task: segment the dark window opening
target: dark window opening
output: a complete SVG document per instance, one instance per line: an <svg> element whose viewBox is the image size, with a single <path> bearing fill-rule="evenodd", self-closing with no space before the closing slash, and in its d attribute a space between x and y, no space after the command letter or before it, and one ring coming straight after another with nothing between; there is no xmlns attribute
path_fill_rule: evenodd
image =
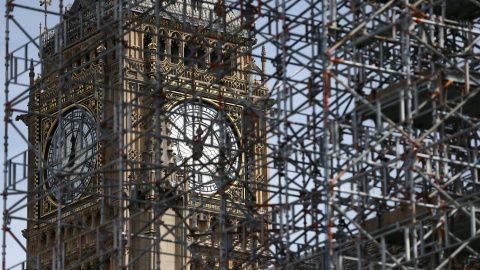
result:
<svg viewBox="0 0 480 270"><path fill-rule="evenodd" d="M235 75L235 71L237 68L236 61L235 57L233 57L229 59L230 63L229 76L233 76Z"/></svg>
<svg viewBox="0 0 480 270"><path fill-rule="evenodd" d="M149 60L151 56L151 51L148 46L151 42L152 44L152 37L150 35L146 34L144 35L143 44L144 56L145 60Z"/></svg>
<svg viewBox="0 0 480 270"><path fill-rule="evenodd" d="M233 76L234 74L234 69L236 68L235 63L235 59L232 54L231 52L228 52L222 55L223 64L224 62L225 64L226 69L225 71L225 75L229 76Z"/></svg>
<svg viewBox="0 0 480 270"><path fill-rule="evenodd" d="M117 57L117 51L116 44L117 46L116 42L117 44L116 40L114 40L112 41L113 45L113 52L112 56L114 61Z"/></svg>
<svg viewBox="0 0 480 270"><path fill-rule="evenodd" d="M196 8L199 12L201 10L202 6L202 0L191 0L192 8L193 9L195 10Z"/></svg>
<svg viewBox="0 0 480 270"><path fill-rule="evenodd" d="M160 60L162 61L164 60L167 53L166 48L166 40L164 39L160 39L159 46Z"/></svg>
<svg viewBox="0 0 480 270"><path fill-rule="evenodd" d="M195 44L193 43L187 43L184 49L184 61L186 66L190 67L194 67L195 65L195 60L194 62L195 56Z"/></svg>
<svg viewBox="0 0 480 270"><path fill-rule="evenodd" d="M174 41L172 41L171 50L171 62L174 63L179 63L180 61L179 57L180 47L178 43Z"/></svg>
<svg viewBox="0 0 480 270"><path fill-rule="evenodd" d="M199 56L198 59L199 60L198 65L200 69L206 69L207 67L207 62L206 64L207 59L207 55L208 56L205 50L202 49L198 51Z"/></svg>
<svg viewBox="0 0 480 270"><path fill-rule="evenodd" d="M40 237L40 241L45 247L47 244L47 237L45 233L43 233Z"/></svg>
<svg viewBox="0 0 480 270"><path fill-rule="evenodd" d="M211 50L213 51L210 54L210 63L215 64L217 64L219 60L219 57L216 51L215 50Z"/></svg>

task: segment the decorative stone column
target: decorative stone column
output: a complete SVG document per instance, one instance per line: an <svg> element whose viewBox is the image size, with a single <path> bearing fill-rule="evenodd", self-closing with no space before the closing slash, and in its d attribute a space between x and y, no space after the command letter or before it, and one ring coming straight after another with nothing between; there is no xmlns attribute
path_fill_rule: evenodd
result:
<svg viewBox="0 0 480 270"><path fill-rule="evenodd" d="M261 80L262 86L264 86L266 82L266 51L265 46L262 46L261 58L262 66L262 75Z"/></svg>
<svg viewBox="0 0 480 270"><path fill-rule="evenodd" d="M149 77L151 80L155 80L155 76L157 69L157 59L156 52L157 44L152 42L153 43L148 44L149 51L150 50L151 50L149 62L149 68L150 72L148 73Z"/></svg>

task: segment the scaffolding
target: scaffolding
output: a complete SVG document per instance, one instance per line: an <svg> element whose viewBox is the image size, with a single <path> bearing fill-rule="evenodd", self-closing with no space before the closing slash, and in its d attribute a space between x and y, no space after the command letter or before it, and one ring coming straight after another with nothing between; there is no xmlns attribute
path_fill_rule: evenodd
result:
<svg viewBox="0 0 480 270"><path fill-rule="evenodd" d="M147 0L75 1L40 1L41 7L5 0L5 131L2 269L428 269L477 269L480 265L480 188L479 175L480 75L480 2L476 0L368 0L331 0L151 1ZM38 34L37 26L20 18L39 18L43 23Z"/></svg>

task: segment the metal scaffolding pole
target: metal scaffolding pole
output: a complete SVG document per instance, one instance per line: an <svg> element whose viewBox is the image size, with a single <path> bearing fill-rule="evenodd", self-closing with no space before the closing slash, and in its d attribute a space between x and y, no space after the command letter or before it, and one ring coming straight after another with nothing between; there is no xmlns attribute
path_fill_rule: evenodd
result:
<svg viewBox="0 0 480 270"><path fill-rule="evenodd" d="M180 0L176 1L118 0L51 0L26 5L17 1L5 1L4 130L4 163L2 269L420 269L477 269L480 265L479 163L480 121L480 2L473 0L368 0L266 0L254 1ZM41 22L40 33L31 20Z"/></svg>

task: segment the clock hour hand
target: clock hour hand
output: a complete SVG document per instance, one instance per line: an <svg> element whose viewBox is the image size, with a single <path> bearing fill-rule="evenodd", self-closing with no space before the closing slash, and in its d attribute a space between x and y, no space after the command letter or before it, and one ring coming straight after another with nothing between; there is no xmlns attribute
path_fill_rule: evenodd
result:
<svg viewBox="0 0 480 270"><path fill-rule="evenodd" d="M209 128L208 126L208 129L206 133L201 140L201 143L204 144L205 144L205 143L207 139L213 132L213 129L211 124Z"/></svg>
<svg viewBox="0 0 480 270"><path fill-rule="evenodd" d="M194 136L192 140L193 144L192 145L193 150L192 157L195 160L199 160L203 155L203 146L204 142L201 140L201 136L203 132L203 131L200 126L197 130L196 133L198 134Z"/></svg>
<svg viewBox="0 0 480 270"><path fill-rule="evenodd" d="M202 134L206 131L201 129L201 127L198 128L196 132L197 134L193 139L193 149L194 153L193 154L193 159L198 160L203 156L203 152L204 146L208 137L213 133L213 129L212 126L214 125L210 125L207 129L207 131L202 138Z"/></svg>
<svg viewBox="0 0 480 270"><path fill-rule="evenodd" d="M71 149L69 158L67 166L70 168L74 165L75 154L76 142L76 135L75 137L72 131L72 135L70 140L71 142Z"/></svg>

